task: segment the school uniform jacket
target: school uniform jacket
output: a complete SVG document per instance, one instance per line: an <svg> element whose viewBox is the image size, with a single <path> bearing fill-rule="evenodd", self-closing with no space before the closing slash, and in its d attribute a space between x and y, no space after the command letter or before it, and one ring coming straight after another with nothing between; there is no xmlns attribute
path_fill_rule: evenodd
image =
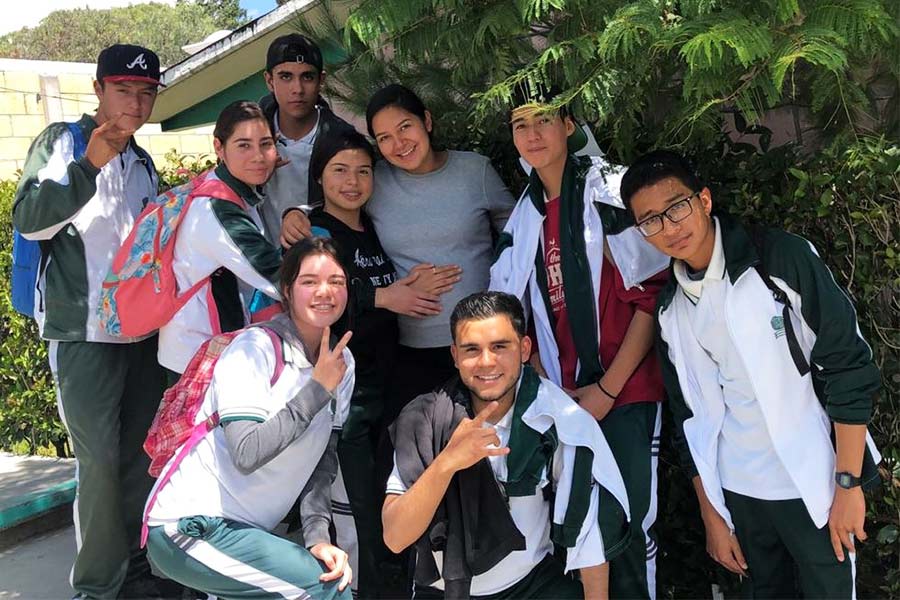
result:
<svg viewBox="0 0 900 600"><path fill-rule="evenodd" d="M870 348L859 332L855 308L807 239L778 230L765 230L761 238L762 257L757 251L747 230L728 216L719 216L727 286L724 313L729 335L748 374L776 453L796 487L816 527L826 525L834 494L835 452L831 439L832 423L866 424L871 416L873 396L881 386ZM664 381L676 425L676 447L690 476L700 475L708 500L733 530L733 524L725 503L717 466L717 443L725 413L722 388L717 379L718 368L691 332L691 302L672 276L657 301L657 344ZM783 308L753 266L761 262L773 282L786 293L792 305L790 317L800 347L812 370L802 375L792 359L782 315ZM876 448L867 433L868 463L881 461Z"/></svg>
<svg viewBox="0 0 900 600"><path fill-rule="evenodd" d="M173 267L179 290L188 289L207 276L211 279L160 329L159 348L159 361L162 366L180 373L203 342L219 333L240 329L250 322L249 306L255 289L278 301L280 296L275 283L281 262L281 252L264 237L262 223L255 206L263 199L254 189L233 177L223 165L219 165L207 178L221 179L246 202L246 209L226 200L204 197L195 198L180 223L174 253Z"/></svg>
<svg viewBox="0 0 900 600"><path fill-rule="evenodd" d="M194 516L223 517L267 530L275 528L298 498L310 494L327 494L327 489L314 489L308 485L312 478L331 483L338 473L319 461L328 450L330 435L339 434L348 415L355 380L353 355L346 347L341 354L348 368L333 393L312 381L314 365L306 355L295 326L283 313L263 325L278 334L282 348L283 370L273 383L277 363L272 338L259 327L250 327L235 337L222 353L213 370L213 376L194 420L196 426L217 411L221 423L232 421L264 422L276 418L289 402L304 402L309 414L303 432L280 452L249 472L240 471L222 426L216 427L196 444L176 467L175 462L181 447L170 458L149 496L145 511L150 526L178 523L181 518ZM328 529L331 519L330 502L304 502L300 517L306 540L329 540ZM282 436L289 440L297 431L283 431ZM166 477L173 468L171 478L164 484Z"/></svg>
<svg viewBox="0 0 900 600"><path fill-rule="evenodd" d="M42 338L47 340L122 343L134 342L142 338L115 337L107 334L99 322L98 308L102 283L121 244L125 241L144 206L157 195L158 179L151 157L131 139L126 149L98 170L84 157L74 160L74 139L65 122L52 123L35 139L29 150L13 208L13 222L24 238L40 241L46 264L36 286L34 313ZM86 144L97 124L91 116L83 115L78 124Z"/></svg>
<svg viewBox="0 0 900 600"><path fill-rule="evenodd" d="M585 248L592 278L591 302L594 316L598 314L597 303L599 296L603 256L604 238L607 239L614 264L621 274L626 289L630 289L666 268L670 259L646 243L638 230L632 226L618 191L624 169L612 166L599 157L591 157L592 165L585 176L583 221ZM490 290L506 292L519 298L531 311L536 333L541 362L550 380L559 385L563 385L558 348L553 330L553 321L548 315L538 282L535 261L538 250L543 254L543 233L544 211L531 202L527 187L508 220L498 243L498 255L491 269ZM599 320L595 318L598 340L600 339Z"/></svg>

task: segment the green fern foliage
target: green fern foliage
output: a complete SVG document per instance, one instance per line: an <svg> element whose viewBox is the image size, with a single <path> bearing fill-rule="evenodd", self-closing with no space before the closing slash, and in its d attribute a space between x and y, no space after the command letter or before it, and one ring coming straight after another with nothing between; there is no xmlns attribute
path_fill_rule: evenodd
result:
<svg viewBox="0 0 900 600"><path fill-rule="evenodd" d="M663 25L662 16L658 7L652 1L632 3L619 9L607 23L598 40L598 52L601 59L607 63L622 62L632 60L640 52L647 51L650 42L659 38Z"/></svg>
<svg viewBox="0 0 900 600"><path fill-rule="evenodd" d="M312 33L341 47L347 59L329 67L332 92L360 110L368 94L387 81L401 81L426 93L447 113L433 115L443 131L480 132L475 138L485 140L497 119L504 119L516 87L555 84L577 115L594 126L598 138L612 155L626 160L641 149L661 145L699 145L719 134L728 115L738 111L751 127L761 122L769 110L788 104L821 130L823 141L847 133L882 131L897 137L897 95L900 88L900 53L899 3L890 0L447 0L361 0L346 18Z"/></svg>
<svg viewBox="0 0 900 600"><path fill-rule="evenodd" d="M694 34L679 50L690 70L704 70L716 73L724 73L736 62L745 69L750 67L771 53L773 42L769 27L764 23L755 23L734 12L722 13L683 25L683 32Z"/></svg>
<svg viewBox="0 0 900 600"><path fill-rule="evenodd" d="M793 35L783 36L778 48L774 51L771 71L773 84L776 89L781 90L787 73L794 70L800 60L830 72L835 76L841 76L848 64L848 58L844 48L846 45L843 38L830 29L818 27L804 26L796 31ZM796 96L796 89L791 89L791 95Z"/></svg>

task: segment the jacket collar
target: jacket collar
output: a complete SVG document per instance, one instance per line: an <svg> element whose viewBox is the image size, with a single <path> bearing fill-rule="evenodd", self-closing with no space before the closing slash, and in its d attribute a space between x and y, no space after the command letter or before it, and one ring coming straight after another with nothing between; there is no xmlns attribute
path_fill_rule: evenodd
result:
<svg viewBox="0 0 900 600"><path fill-rule="evenodd" d="M722 241L725 263L725 268L733 285L746 270L760 263L760 258L747 230L740 221L725 213L716 215L717 220L722 231Z"/></svg>
<svg viewBox="0 0 900 600"><path fill-rule="evenodd" d="M246 202L249 206L255 206L264 200L264 195L245 183L239 180L231 174L227 167L224 163L219 163L215 169L215 174Z"/></svg>
<svg viewBox="0 0 900 600"><path fill-rule="evenodd" d="M717 224L717 244L721 242L725 270L732 285L737 281L746 270L760 263L760 258L746 229L739 220L726 213L717 213L715 217ZM670 268L670 277L667 284L658 297L658 307L660 313L668 308L679 286L675 273L675 260Z"/></svg>
<svg viewBox="0 0 900 600"><path fill-rule="evenodd" d="M692 279L688 273L688 265L683 260L674 260L672 266L673 272L680 286L695 304L699 299L706 281L719 281L726 275L725 260L722 243L722 230L717 217L712 217L715 230L715 235L712 255L703 277L699 279Z"/></svg>
<svg viewBox="0 0 900 600"><path fill-rule="evenodd" d="M302 137L297 139L289 138L281 131L279 119L281 113L276 109L275 113L272 120L272 128L274 132L274 136L276 140L284 145L292 145L296 143L305 143L309 145L313 144L318 133L321 119L321 110L316 106L316 122L307 134Z"/></svg>
<svg viewBox="0 0 900 600"><path fill-rule="evenodd" d="M280 313L262 325L271 329L277 333L283 341L284 358L285 362L292 363L301 369L305 369L313 367L312 361L306 355L303 343L295 324L289 316L285 313Z"/></svg>
<svg viewBox="0 0 900 600"><path fill-rule="evenodd" d="M84 133L86 140L90 137L94 129L96 129L98 125L94 118L90 115L84 113L80 119L79 118L78 124Z"/></svg>

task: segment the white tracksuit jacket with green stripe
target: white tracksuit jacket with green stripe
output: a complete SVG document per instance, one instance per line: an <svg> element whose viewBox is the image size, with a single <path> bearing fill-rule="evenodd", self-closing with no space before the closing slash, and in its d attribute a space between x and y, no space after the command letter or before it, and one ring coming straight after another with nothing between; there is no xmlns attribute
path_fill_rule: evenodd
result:
<svg viewBox="0 0 900 600"><path fill-rule="evenodd" d="M101 285L119 248L129 234L136 218L148 201L157 196L158 180L151 157L132 140L126 149L98 171L83 157L74 161L74 141L66 123L52 123L32 143L18 188L13 209L13 222L25 239L40 241L48 263L36 284L35 315L41 335L46 340L127 343L141 339L109 336L100 325L97 311ZM84 114L78 122L86 142L97 125L92 117Z"/></svg>
<svg viewBox="0 0 900 600"><path fill-rule="evenodd" d="M173 270L180 290L188 289L205 278L210 279L159 331L159 363L168 369L181 373L200 346L217 333L239 329L250 323L249 305L256 289L273 299L280 300L276 282L281 260L281 249L271 244L264 235L264 227L256 207L264 198L259 192L232 176L224 164L220 164L207 178L221 180L243 199L246 209L226 200L201 196L196 197L183 217L175 243L173 262Z"/></svg>
<svg viewBox="0 0 900 600"><path fill-rule="evenodd" d="M834 494L835 452L831 437L833 423L866 424L871 416L873 398L881 383L870 348L859 332L855 308L809 242L801 237L778 230L766 230L762 235L763 256L759 255L747 230L728 216L719 216L727 287L724 311L729 335L749 375L776 453L795 485L816 527L826 525ZM725 411L722 388L718 380L718 366L700 345L690 329L690 302L673 276L657 300L657 345L670 408L675 418L675 441L683 465L692 477L699 474L710 502L733 530L730 514L726 508L717 465L717 446ZM787 294L792 306L790 317L802 353L813 369L802 376L792 358L782 319L782 308L754 267L761 261L771 280ZM871 437L867 436L867 454L863 469L864 480L880 458Z"/></svg>

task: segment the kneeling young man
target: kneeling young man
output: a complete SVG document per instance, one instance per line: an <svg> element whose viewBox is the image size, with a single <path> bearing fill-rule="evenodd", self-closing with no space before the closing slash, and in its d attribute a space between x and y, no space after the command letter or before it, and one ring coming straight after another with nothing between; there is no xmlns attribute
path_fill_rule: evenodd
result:
<svg viewBox="0 0 900 600"><path fill-rule="evenodd" d="M527 363L531 348L521 304L513 295L484 291L462 299L451 314L452 354L460 375L433 392L419 396L408 405L391 428L395 449L395 466L388 482L383 517L385 543L395 552L417 545L414 598L468 598L607 598L608 560L628 545L628 505L621 475L602 433L590 415L575 404L559 387L539 377ZM554 544L565 550L565 556L553 555ZM581 582L565 573L579 569Z"/></svg>
<svg viewBox="0 0 900 600"><path fill-rule="evenodd" d="M864 541L865 501L861 486L876 479L878 454L866 429L880 378L868 344L860 336L854 307L808 241L780 230L746 226L725 215L711 216L712 196L682 157L671 152L658 150L637 160L623 177L621 193L646 241L673 258L673 276L657 301L658 350L675 426L676 444L692 480L700 504L710 556L731 571L746 576L748 597L772 598L798 597L798 584L805 598L854 597L854 537Z"/></svg>

